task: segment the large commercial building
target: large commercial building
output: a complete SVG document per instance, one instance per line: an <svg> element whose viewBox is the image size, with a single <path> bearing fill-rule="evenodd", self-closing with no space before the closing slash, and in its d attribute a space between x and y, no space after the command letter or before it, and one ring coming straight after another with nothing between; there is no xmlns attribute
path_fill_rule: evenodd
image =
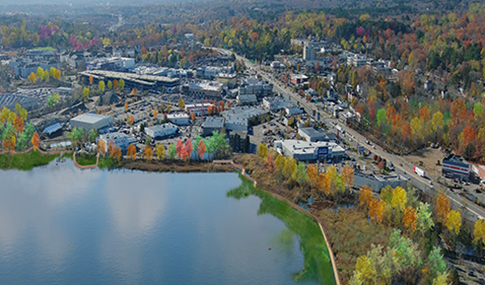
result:
<svg viewBox="0 0 485 285"><path fill-rule="evenodd" d="M82 128L86 131L87 131L94 128L94 129L98 130L111 126L113 121L111 116L108 116L90 113L85 113L73 118L70 120L71 128Z"/></svg>
<svg viewBox="0 0 485 285"><path fill-rule="evenodd" d="M122 152L126 152L129 145L137 142L135 138L124 133L118 132L113 132L115 133L111 133L103 134L99 136L99 140L103 140L106 144L106 148L108 148L110 141L113 140L114 144L119 147Z"/></svg>
<svg viewBox="0 0 485 285"><path fill-rule="evenodd" d="M137 89L138 91L142 91L146 90L156 92L160 92L164 87L166 91L170 90L179 85L179 78L172 78L161 76L145 75L141 75L133 73L117 72L112 71L96 70L92 70L88 71L85 71L78 73L79 78L84 84L88 84L91 76L93 77L93 83L97 85L99 81L103 81L106 83L110 81L123 79L125 83L125 90Z"/></svg>
<svg viewBox="0 0 485 285"><path fill-rule="evenodd" d="M237 82L237 75L234 73L220 73L216 75L216 80L222 83L224 87L233 88L236 86Z"/></svg>
<svg viewBox="0 0 485 285"><path fill-rule="evenodd" d="M145 128L145 133L150 137L155 139L156 138L162 138L174 135L179 131L178 127L171 123L165 123L167 124L152 126L154 127L149 127Z"/></svg>
<svg viewBox="0 0 485 285"><path fill-rule="evenodd" d="M116 71L129 70L135 68L135 58L115 57L108 58L98 58L86 63L86 70L109 70Z"/></svg>
<svg viewBox="0 0 485 285"><path fill-rule="evenodd" d="M0 109L3 109L5 107L13 111L15 109L15 105L18 103L19 104L25 109L29 111L37 109L38 105L38 99L34 97L30 96L26 96L15 94L0 94Z"/></svg>
<svg viewBox="0 0 485 285"><path fill-rule="evenodd" d="M167 119L169 119L173 124L178 125L188 125L190 124L189 117L186 113L172 113L167 115Z"/></svg>
<svg viewBox="0 0 485 285"><path fill-rule="evenodd" d="M469 179L471 169L471 165L460 156L452 154L450 154L442 160L442 174L449 177L454 178L459 178L457 179L468 181Z"/></svg>
<svg viewBox="0 0 485 285"><path fill-rule="evenodd" d="M222 98L222 88L223 84L219 82L202 82L195 84L187 84L183 85L181 89L183 94L191 96L195 98L203 98L218 99Z"/></svg>
<svg viewBox="0 0 485 285"><path fill-rule="evenodd" d="M201 103L197 104L186 104L185 107L185 111L189 113L194 113L197 115L195 116L207 115L208 113L208 108L211 106L213 106L213 103Z"/></svg>
<svg viewBox="0 0 485 285"><path fill-rule="evenodd" d="M275 142L275 146L278 152L288 157L291 157L297 160L302 161L313 161L321 159L332 159L336 161L340 161L342 159L346 156L345 151L342 147L335 143L329 142L309 142L297 140L279 140Z"/></svg>
<svg viewBox="0 0 485 285"><path fill-rule="evenodd" d="M220 117L207 117L202 127L202 134L203 136L207 136L212 135L213 131L220 131L223 129L224 125L224 118Z"/></svg>
<svg viewBox="0 0 485 285"><path fill-rule="evenodd" d="M268 112L264 110L257 108L246 106L242 106L240 107L236 107L225 111L220 114L225 117L227 122L228 119L235 122L236 121L247 120L247 125L253 125L261 123L265 119Z"/></svg>
<svg viewBox="0 0 485 285"><path fill-rule="evenodd" d="M243 95L252 94L256 95L258 97L265 97L271 95L273 90L273 84L267 82L254 77L251 77L244 80L243 81L240 87L238 87L238 91L239 95Z"/></svg>
<svg viewBox="0 0 485 285"><path fill-rule="evenodd" d="M407 185L408 179L403 176L399 175L379 175L372 173L354 172L354 176L353 187L359 189L365 185L369 186L373 192L380 193L381 189L389 185L393 188L399 186L404 188Z"/></svg>

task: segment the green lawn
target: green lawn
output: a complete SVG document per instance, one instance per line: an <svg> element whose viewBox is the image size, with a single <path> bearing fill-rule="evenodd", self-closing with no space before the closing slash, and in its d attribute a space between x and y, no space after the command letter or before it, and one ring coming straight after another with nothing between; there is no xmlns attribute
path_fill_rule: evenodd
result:
<svg viewBox="0 0 485 285"><path fill-rule="evenodd" d="M49 51L53 51L57 50L52 47L38 47L36 48L30 49L31 51L36 50Z"/></svg>

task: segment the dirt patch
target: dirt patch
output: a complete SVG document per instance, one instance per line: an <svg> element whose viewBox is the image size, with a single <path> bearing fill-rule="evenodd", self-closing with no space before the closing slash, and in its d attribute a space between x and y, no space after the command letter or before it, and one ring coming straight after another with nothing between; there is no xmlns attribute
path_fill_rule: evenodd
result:
<svg viewBox="0 0 485 285"><path fill-rule="evenodd" d="M178 161L171 162L149 161L142 160L132 161L127 160L121 162L121 168L133 170L151 171L162 172L233 172L234 168L230 165L218 165L210 163L193 163L195 162L186 163Z"/></svg>
<svg viewBox="0 0 485 285"><path fill-rule="evenodd" d="M428 177L436 178L441 176L441 164L443 157L444 159L445 153L438 149L428 147L414 152L411 154L402 157L407 161L413 166L417 166L425 171ZM438 160L440 161L440 165L437 165Z"/></svg>

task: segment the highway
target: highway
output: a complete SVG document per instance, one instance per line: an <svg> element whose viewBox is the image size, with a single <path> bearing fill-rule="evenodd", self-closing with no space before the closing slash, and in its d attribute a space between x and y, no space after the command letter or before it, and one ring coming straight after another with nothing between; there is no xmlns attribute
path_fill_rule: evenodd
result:
<svg viewBox="0 0 485 285"><path fill-rule="evenodd" d="M434 186L428 183L433 180L428 178L422 177L413 172L413 166L402 157L389 153L379 146L374 141L374 149L364 142L368 140L359 133L343 124L339 121L322 110L318 109L316 105L307 101L282 83L272 78L272 75L260 69L258 65L252 63L246 58L236 55L236 59L244 61L246 67L251 67L266 80L273 84L275 91L282 94L285 98L290 98L294 101L299 103L309 115L313 114L313 111L321 113L320 122L330 122L332 125L339 124L346 133L351 135L354 140L360 145L364 147L373 153L393 163L398 173L410 178L410 183L422 190L431 197L433 198L436 190ZM445 188L445 194L449 197L452 208L463 208L465 205L468 212L464 218L473 221L479 218L485 217L485 210L465 198L454 193ZM216 49L220 52L226 54L230 54L233 52L222 49ZM439 185L436 181L432 181L433 185ZM329 130L336 132L335 127Z"/></svg>

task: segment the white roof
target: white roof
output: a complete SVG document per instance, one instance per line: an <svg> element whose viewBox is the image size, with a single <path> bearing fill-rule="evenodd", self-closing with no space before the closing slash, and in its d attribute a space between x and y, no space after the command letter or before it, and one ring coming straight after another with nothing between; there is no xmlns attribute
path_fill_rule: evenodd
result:
<svg viewBox="0 0 485 285"><path fill-rule="evenodd" d="M71 119L71 121L73 121L89 123L93 124L102 120L109 118L109 116L102 115L90 113L84 113L86 114L82 114L76 117Z"/></svg>

